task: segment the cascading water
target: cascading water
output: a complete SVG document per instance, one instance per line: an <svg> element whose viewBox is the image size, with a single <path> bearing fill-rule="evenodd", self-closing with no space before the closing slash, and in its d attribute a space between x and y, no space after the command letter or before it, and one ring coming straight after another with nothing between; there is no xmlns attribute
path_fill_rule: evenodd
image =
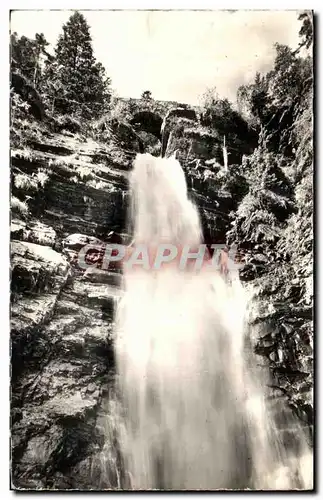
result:
<svg viewBox="0 0 323 500"><path fill-rule="evenodd" d="M198 272L193 269L180 270L173 265L160 270L125 270L125 293L116 313L116 354L121 408L119 440L126 469L129 473L131 489L207 490L222 489L310 489L312 485L312 455L301 427L283 405L274 411L267 400L266 381L260 373L246 334L247 294L234 275L231 286L227 286L217 271L205 268ZM135 243L154 245L165 242L181 245L188 244L196 247L201 241L201 229L197 210L188 198L184 172L175 158L163 159L145 155L137 155L130 181L133 204L132 220ZM281 422L297 429L292 434L291 442L287 442Z"/></svg>

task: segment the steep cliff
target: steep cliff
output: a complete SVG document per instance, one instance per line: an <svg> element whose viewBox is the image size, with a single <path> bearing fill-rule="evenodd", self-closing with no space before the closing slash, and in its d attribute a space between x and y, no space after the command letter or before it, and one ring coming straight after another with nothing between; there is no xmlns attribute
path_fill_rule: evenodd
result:
<svg viewBox="0 0 323 500"><path fill-rule="evenodd" d="M68 132L52 133L44 127L20 149L12 149L12 170L11 269L12 291L11 319L12 353L12 480L15 488L84 489L117 488L125 481L115 433L114 411L108 394L113 390L114 368L113 345L113 310L120 296L120 273L94 270L84 272L76 264L75 257L84 244L104 245L107 241L127 241L125 222L128 201L127 180L134 156L140 147L124 128L121 140L117 130L106 130L103 141ZM176 153L185 171L191 196L199 207L206 243L224 243L235 219L242 215L238 207L250 190L250 182L246 175L245 164L240 162L243 151L231 143L232 155L228 166L224 162L223 138L207 128L181 118L171 127L166 156ZM254 325L255 335L262 338L258 348L260 359L267 357L276 378L274 383L278 398L286 397L307 425L311 425L312 403L307 400L312 386L311 375L304 378L299 372L311 372L311 340L296 344L298 336L305 339L311 318L310 305L300 305L299 321L289 321L286 303L294 284L286 279L285 285L280 282L279 294L285 308L271 314L257 310ZM264 308L270 308L277 290L269 275L256 274L257 259L264 259L264 252L254 250L242 275L254 280L261 279L261 302ZM276 260L270 268L276 273L280 264ZM281 342L284 342L284 367L281 358ZM294 356L292 364L286 361L287 355Z"/></svg>
<svg viewBox="0 0 323 500"><path fill-rule="evenodd" d="M22 150L12 150L11 285L12 292L11 321L12 376L11 380L12 432L12 480L15 488L59 488L96 487L84 472L84 467L77 468L79 463L98 453L104 444L102 425L99 420L100 410L104 395L109 388L114 368L111 338L114 305L119 295L120 274L94 271L85 273L76 266L73 257L84 244L107 241L124 230L127 195L127 176L134 156L109 144L98 143L65 133L51 134L44 131L38 142L31 143ZM117 487L116 464L110 471L112 485ZM93 461L85 467L88 474L94 473Z"/></svg>

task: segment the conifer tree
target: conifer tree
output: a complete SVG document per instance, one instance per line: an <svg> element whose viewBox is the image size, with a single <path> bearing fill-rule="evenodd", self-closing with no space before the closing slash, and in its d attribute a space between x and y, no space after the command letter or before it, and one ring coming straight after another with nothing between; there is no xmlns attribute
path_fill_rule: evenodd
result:
<svg viewBox="0 0 323 500"><path fill-rule="evenodd" d="M55 64L58 71L57 78L65 89L65 94L61 99L57 99L56 107L63 113L79 112L85 117L89 118L98 116L104 112L109 100L109 93L108 86L110 82L106 76L104 68L101 63L97 62L93 54L92 41L88 24L85 18L81 13L76 11L63 27L63 32L59 38L56 49L56 59Z"/></svg>

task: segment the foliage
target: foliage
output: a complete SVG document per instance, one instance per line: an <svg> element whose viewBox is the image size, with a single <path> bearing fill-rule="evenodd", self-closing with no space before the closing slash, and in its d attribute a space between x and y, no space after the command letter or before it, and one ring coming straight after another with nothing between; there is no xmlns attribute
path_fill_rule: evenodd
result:
<svg viewBox="0 0 323 500"><path fill-rule="evenodd" d="M258 72L257 71L254 82L248 85L243 85L238 88L237 95L237 103L239 112L253 128L259 131L261 125L265 119L264 112L268 104L267 94L268 88L267 79Z"/></svg>
<svg viewBox="0 0 323 500"><path fill-rule="evenodd" d="M124 101L116 99L111 104L111 106L109 112L109 116L110 118L114 118L120 120L124 120L129 121L132 117L131 103L128 101ZM108 117L104 117L105 121Z"/></svg>
<svg viewBox="0 0 323 500"><path fill-rule="evenodd" d="M108 86L110 82L101 63L97 62L93 53L92 42L88 25L83 15L76 11L63 27L63 32L59 37L55 52L55 60L48 63L45 73L46 89L55 109L63 113L74 113L80 111L81 115L86 118L98 117L107 109L109 94Z"/></svg>
<svg viewBox="0 0 323 500"><path fill-rule="evenodd" d="M312 60L307 54L303 57L286 46L276 44L276 57L273 70L262 76L257 75L254 83L248 88L240 88L238 93L241 98L249 99L250 111L261 126L258 149L249 157L244 159L242 167L249 184L249 192L239 208L232 235L238 230L240 242L245 238L250 242L251 233L245 232L245 218L254 217L250 212L264 209L276 218L274 225L283 229L279 242L277 240L277 250L285 259L298 261L299 257L306 257L311 250L312 233L313 189L312 183L313 167L313 117ZM299 17L304 20L300 34L303 36L305 32L304 22L310 18L305 14ZM261 95L261 100L255 98ZM272 141L275 136L278 140Z"/></svg>
<svg viewBox="0 0 323 500"><path fill-rule="evenodd" d="M17 197L13 196L11 198L11 209L14 214L18 214L20 215L27 216L29 213L29 209L27 203L20 200Z"/></svg>
<svg viewBox="0 0 323 500"><path fill-rule="evenodd" d="M25 36L19 37L15 31L11 36L11 68L13 72L18 71L22 73L33 84L36 89L40 88L42 77L42 67L44 63L44 60L51 57L46 50L46 48L49 44L45 38L44 33L38 34L37 32L34 39L30 39Z"/></svg>
<svg viewBox="0 0 323 500"><path fill-rule="evenodd" d="M249 185L249 190L239 206L232 225L232 228L228 234L228 239L232 241L239 241L241 246L245 248L251 249L256 245L262 244L264 249L270 247L277 242L282 233L284 222L294 209L293 196L293 191L289 181L281 168L279 159L274 154L267 151L264 144L260 144L259 146L250 157L245 157L242 164L242 169Z"/></svg>
<svg viewBox="0 0 323 500"><path fill-rule="evenodd" d="M248 133L248 125L239 114L233 109L231 104L228 99L220 99L216 94L209 92L206 93L203 105L204 109L201 116L201 124L215 129L222 135L230 136L239 134L241 128L241 133Z"/></svg>
<svg viewBox="0 0 323 500"><path fill-rule="evenodd" d="M156 137L156 136L151 133L147 132L144 130L140 130L136 132L138 136L139 136L143 143L145 147L145 152L148 153L152 154L154 156L159 156L161 151L161 147L160 142Z"/></svg>
<svg viewBox="0 0 323 500"><path fill-rule="evenodd" d="M251 126L238 111L234 109L228 99L220 99L215 89L209 89L204 95L202 101L202 111L200 121L203 126L213 128L221 137L222 141L225 139L232 156L231 163L240 162L243 154L249 154L256 147L257 141L257 135Z"/></svg>
<svg viewBox="0 0 323 500"><path fill-rule="evenodd" d="M152 99L152 95L151 91L147 90L143 92L141 96L141 98L146 100L150 100Z"/></svg>
<svg viewBox="0 0 323 500"><path fill-rule="evenodd" d="M253 154L242 161L242 169L248 183L249 189L232 218L232 228L228 234L228 239L247 251L246 264L240 273L243 280L252 280L257 301L254 305L259 332L267 331L264 341L270 336L270 351L260 338L257 345L258 352L270 352L270 361L277 374L281 368L285 376L285 391L290 401L297 401L297 408L303 408L310 424L312 415L309 393L311 385L313 330L312 318L313 290L313 90L312 59L307 53L301 55L301 48L310 49L313 38L312 14L305 14L298 17L303 23L300 32L301 41L298 49L294 51L284 45L276 45L276 57L273 69L264 75L258 74L252 84L240 88L238 92L238 106L248 121L256 126L259 132L259 144ZM298 374L298 383L291 377L293 372ZM276 380L274 384L280 386L281 382ZM277 359L277 348L281 354Z"/></svg>
<svg viewBox="0 0 323 500"><path fill-rule="evenodd" d="M299 30L299 35L302 39L299 45L299 48L306 47L304 48L308 49L312 46L313 42L314 35L313 22L313 16L312 12L304 12L299 15L298 20L302 21L302 25L300 31Z"/></svg>
<svg viewBox="0 0 323 500"><path fill-rule="evenodd" d="M256 74L254 82L240 87L237 94L238 107L251 125L259 131L264 129L267 134L267 147L272 151L292 158L296 146L293 135L293 127L299 113L306 105L306 97L312 86L312 59L308 56L302 57L286 45L276 44L276 56L273 69L265 75Z"/></svg>
<svg viewBox="0 0 323 500"><path fill-rule="evenodd" d="M293 178L295 185L295 197L297 208L297 212L291 217L283 239L280 243L280 249L286 258L299 263L299 260L307 260L313 252L313 153L313 114L310 106L312 99L312 92L308 92L308 106L298 116L293 129L293 134L298 145L295 154L295 158L292 164Z"/></svg>

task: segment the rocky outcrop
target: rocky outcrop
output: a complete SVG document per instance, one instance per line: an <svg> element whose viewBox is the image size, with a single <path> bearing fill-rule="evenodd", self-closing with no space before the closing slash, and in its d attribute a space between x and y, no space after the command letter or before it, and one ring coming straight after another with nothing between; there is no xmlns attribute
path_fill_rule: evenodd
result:
<svg viewBox="0 0 323 500"><path fill-rule="evenodd" d="M102 140L111 139L122 149L126 149L131 151L143 153L144 151L144 145L141 139L132 126L125 121L115 118L105 118L98 122L97 129L102 134L98 137Z"/></svg>
<svg viewBox="0 0 323 500"><path fill-rule="evenodd" d="M166 114L163 120L161 128L162 143L161 150L161 154L163 158L167 154L168 144L171 132L175 133L176 130L178 136L180 131L182 131L183 123L188 125L192 127L194 123L198 121L197 115L194 109L186 108L177 108L171 108Z"/></svg>
<svg viewBox="0 0 323 500"><path fill-rule="evenodd" d="M57 135L52 134L44 140L42 144L33 143L31 150L12 150L12 193L28 206L28 225L34 219L55 228L59 240L72 233L81 232L94 236L99 231L101 235L112 230L122 232L127 204L127 173L130 169L134 153L129 153L113 145L108 146L89 140L84 142L80 139L61 134ZM32 189L33 181L38 178L40 172L44 180L43 185L36 186L35 193Z"/></svg>
<svg viewBox="0 0 323 500"><path fill-rule="evenodd" d="M174 101L163 101L155 99L145 99L125 98L119 97L114 100L120 104L129 111L130 115L133 116L137 113L148 111L157 114L163 118L167 113L171 109L179 107L183 109L189 108L193 108L197 113L200 112L200 107L196 106L192 107L192 106L186 103L182 103Z"/></svg>
<svg viewBox="0 0 323 500"><path fill-rule="evenodd" d="M17 204L11 224L12 244L12 402L12 482L15 489L46 488L53 489L107 487L120 487L120 459L115 433L114 410L110 406L114 401L106 395L113 388L114 367L112 339L114 305L120 298L121 275L117 269L108 272L95 268L84 270L79 267L77 261L78 252L86 243L103 247L108 242L126 241L125 222L128 200L128 176L134 156L127 148L128 144L123 148L112 140L102 143L68 133L54 134L44 130L43 136L30 144L28 149L12 151L12 194L25 208ZM204 160L204 169L187 166L187 177L192 180L197 203L202 207L207 207L207 221L216 232L220 226L214 214L214 206L227 212L233 200L225 193L211 187L207 171L213 167ZM107 435L111 436L111 443L107 442Z"/></svg>
<svg viewBox="0 0 323 500"><path fill-rule="evenodd" d="M38 298L33 297L31 302L39 318L37 331L34 324L30 334L36 338L29 337L29 347L13 344L13 361L12 438L12 481L15 488L45 488L56 489L79 488L87 477L86 489L97 486L90 479L92 458L104 447L105 435L99 417L102 404L113 375L113 357L111 341L114 303L119 298L118 278L107 273L82 276L72 272L67 283L55 301L48 302L46 296L39 292ZM15 372L14 365L18 360L24 368L19 377ZM21 320L21 301L18 301L15 316ZM86 459L90 461L85 471L78 464ZM14 325L12 333L21 332L21 325ZM41 315L49 306L53 308L50 315ZM19 354L25 358L19 360Z"/></svg>
<svg viewBox="0 0 323 500"><path fill-rule="evenodd" d="M119 488L126 483L116 435L117 411L112 395L114 382L113 334L114 308L121 296L122 277L118 269L102 271L95 254L90 263L95 265L86 271L78 266L78 253L87 243L104 249L108 242L119 243L127 240L125 221L128 204L128 178L134 156L140 149L136 135L128 135L129 129L108 126L100 131L101 140L94 140L67 132L56 134L44 129L42 136L28 144L28 148L12 150L12 203L11 237L12 241L11 278L12 299L11 312L12 387L11 408L12 484L15 489L88 489ZM234 211L249 188L240 166L230 163L226 169L223 160L222 138L208 128L199 126L187 117L175 117L167 143L166 156L176 154L184 169L191 196L199 207L206 243L224 243L231 224L230 213ZM296 293L292 282L283 288L270 276L259 297L268 309L258 310L252 319L255 334L258 338L257 351L261 356L266 356L276 378L273 391L278 399L287 397L305 424L310 426L311 403L306 400L312 386L312 347L309 333L311 313L308 303L299 304L296 315L288 315L287 302ZM265 263L263 253L256 249L243 272L251 272Z"/></svg>
<svg viewBox="0 0 323 500"><path fill-rule="evenodd" d="M217 133L201 126L196 126L186 119L181 119L170 125L169 136L166 146L165 156L168 157L176 151L178 152L177 156L182 165L191 161L196 163L198 167L201 163L201 161L209 161L213 159L217 165L223 165L223 141Z"/></svg>
<svg viewBox="0 0 323 500"><path fill-rule="evenodd" d="M113 385L114 369L112 342L113 312L120 295L121 274L117 271L112 272L80 268L75 257L84 244L113 241L122 240L127 204L127 178L134 154L111 143L104 144L65 134L53 134L45 130L39 142L31 142L28 149L12 151L12 190L16 203L11 225L11 394L12 485L16 489L58 489L108 487L117 487L120 480L117 446L111 451L104 449L106 432L106 395ZM108 471L104 465L110 456Z"/></svg>
<svg viewBox="0 0 323 500"><path fill-rule="evenodd" d="M179 117L174 123L170 133L166 151L166 158L175 153L184 170L190 195L199 208L205 241L210 245L214 243L226 243L226 234L231 226L230 213L236 210L239 203L248 190L247 184L239 165L230 165L227 170L223 164L223 149L219 136L209 129L194 125L192 121Z"/></svg>

